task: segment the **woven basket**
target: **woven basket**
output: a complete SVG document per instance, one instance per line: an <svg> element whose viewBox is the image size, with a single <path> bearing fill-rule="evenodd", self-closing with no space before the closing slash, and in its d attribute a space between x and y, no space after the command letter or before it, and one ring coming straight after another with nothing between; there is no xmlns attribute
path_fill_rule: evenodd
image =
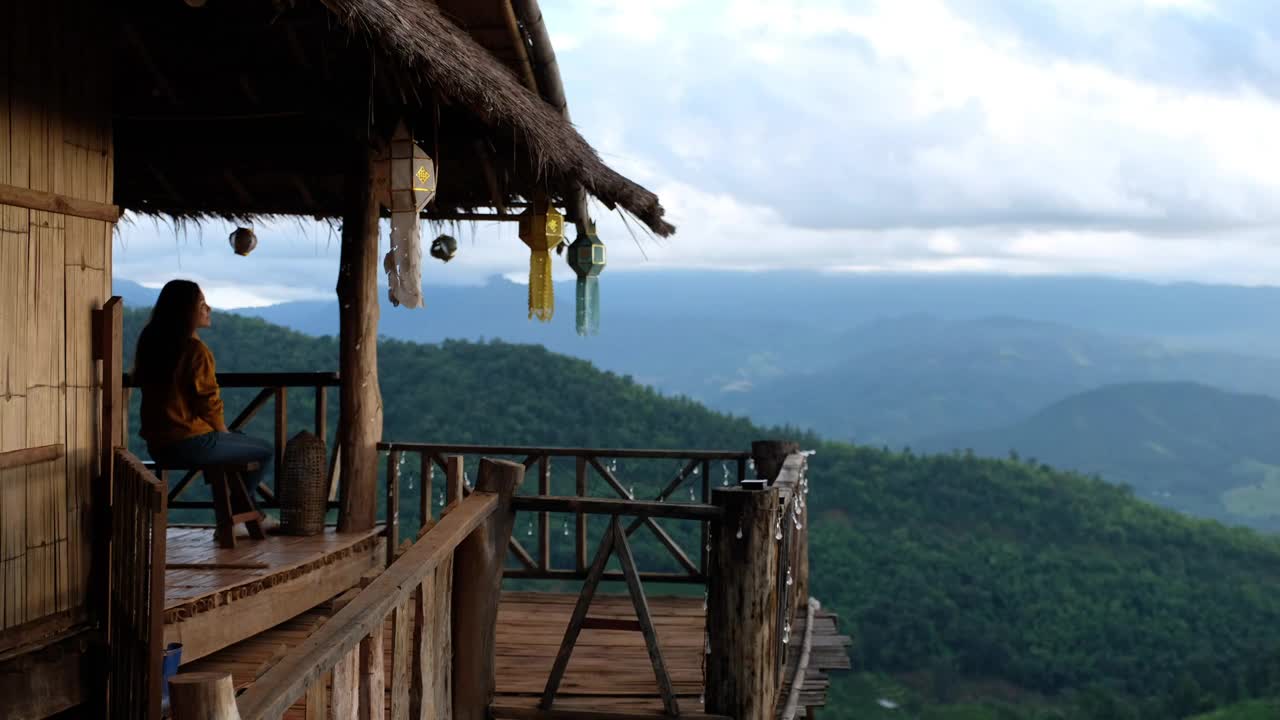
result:
<svg viewBox="0 0 1280 720"><path fill-rule="evenodd" d="M290 535L314 535L323 532L328 495L326 479L327 454L324 441L304 429L287 442L283 458L283 467L277 469L277 492L280 505L281 523L280 532Z"/></svg>

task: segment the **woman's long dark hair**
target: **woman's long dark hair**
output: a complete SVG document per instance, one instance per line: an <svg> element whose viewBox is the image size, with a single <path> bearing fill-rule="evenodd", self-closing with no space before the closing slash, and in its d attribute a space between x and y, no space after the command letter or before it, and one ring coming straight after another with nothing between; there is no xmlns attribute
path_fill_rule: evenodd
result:
<svg viewBox="0 0 1280 720"><path fill-rule="evenodd" d="M184 280L170 280L162 289L157 299L147 324L140 333L135 352L133 376L138 384L165 384L172 380L186 340L191 337L194 327L196 308L201 298L201 290L195 282Z"/></svg>

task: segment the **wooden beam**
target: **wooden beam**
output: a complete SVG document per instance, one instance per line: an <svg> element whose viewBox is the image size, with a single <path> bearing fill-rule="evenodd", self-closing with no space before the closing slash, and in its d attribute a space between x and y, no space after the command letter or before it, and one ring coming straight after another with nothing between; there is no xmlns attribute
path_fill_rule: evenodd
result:
<svg viewBox="0 0 1280 720"><path fill-rule="evenodd" d="M518 446L463 444L448 444L401 442L380 442L377 447L382 451L397 449L408 451L420 451L437 454L526 456L533 455L546 455L552 457L600 457L626 459L664 459L683 460L696 459L719 460L732 460L745 459L749 454L742 451L728 450L692 450L601 448Z"/></svg>
<svg viewBox="0 0 1280 720"><path fill-rule="evenodd" d="M0 452L0 470L4 470L44 462L60 458L64 455L65 447L62 443L5 452Z"/></svg>
<svg viewBox="0 0 1280 720"><path fill-rule="evenodd" d="M341 531L356 531L372 528L375 522L378 453L377 444L382 435L383 416L377 369L377 329L380 311L377 291L379 202L372 190L376 152L368 147L347 176L346 199L347 208L343 220L339 276L337 284L340 327L341 414L345 421L340 424L341 473L339 527Z"/></svg>
<svg viewBox="0 0 1280 720"><path fill-rule="evenodd" d="M544 710L552 709L555 697L590 607L591 602L601 579L615 540L613 527L618 521L614 518L601 541L571 616L538 706Z"/></svg>
<svg viewBox="0 0 1280 720"><path fill-rule="evenodd" d="M455 511L447 515L392 566L378 576L350 602L270 670L239 698L241 713L250 718L280 717L304 691L312 683L335 667L340 659L356 648L360 640L382 625L388 614L409 598L415 588L479 526L485 523L500 505L499 495L478 491L463 501Z"/></svg>
<svg viewBox="0 0 1280 720"><path fill-rule="evenodd" d="M28 189L0 183L0 204L112 223L119 221L121 212L119 207L111 204L65 196L39 190Z"/></svg>
<svg viewBox="0 0 1280 720"><path fill-rule="evenodd" d="M658 635L653 624L646 597L643 590L629 544L619 522L615 519L611 528L614 534L616 551L636 613L665 709L668 714L679 717L680 713L673 685L660 648Z"/></svg>
<svg viewBox="0 0 1280 720"><path fill-rule="evenodd" d="M455 558L452 604L453 610L453 720L485 720L495 692L496 625L506 553L514 522L514 511L510 503L524 476L525 469L521 464L487 459L481 459L476 488L472 495L491 493L499 499L498 507L458 548Z"/></svg>
<svg viewBox="0 0 1280 720"><path fill-rule="evenodd" d="M492 709L492 716L498 720L676 720L674 716L658 712L613 712L593 710L561 710L557 709L547 710L528 706L494 705ZM679 716L679 720L733 720L727 716L710 714L682 712Z"/></svg>
<svg viewBox="0 0 1280 720"><path fill-rule="evenodd" d="M670 503L601 498L585 498L561 496L519 496L512 501L517 511L581 512L591 514L654 517L707 521L719 519L724 511L711 504L700 504Z"/></svg>

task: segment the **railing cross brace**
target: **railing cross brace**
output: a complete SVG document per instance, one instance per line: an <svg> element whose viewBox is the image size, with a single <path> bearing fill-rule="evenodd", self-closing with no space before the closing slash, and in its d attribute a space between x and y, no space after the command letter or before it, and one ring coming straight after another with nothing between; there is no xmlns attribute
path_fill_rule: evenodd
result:
<svg viewBox="0 0 1280 720"><path fill-rule="evenodd" d="M619 522L618 516L614 515L598 549L572 615L539 705L542 710L550 710L581 630L585 628L602 627L604 621L586 616L611 554L617 554L636 614L638 627L634 627L627 623L626 627L612 627L608 629L638 629L643 635L662 699L666 715L679 717L678 704L672 683L663 658L644 593L626 535Z"/></svg>

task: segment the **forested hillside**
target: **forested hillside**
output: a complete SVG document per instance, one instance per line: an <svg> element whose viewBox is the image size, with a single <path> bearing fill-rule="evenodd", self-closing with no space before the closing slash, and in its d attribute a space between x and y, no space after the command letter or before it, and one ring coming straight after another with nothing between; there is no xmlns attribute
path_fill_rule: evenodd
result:
<svg viewBox="0 0 1280 720"><path fill-rule="evenodd" d="M1187 518L1142 502L1117 486L1022 461L984 460L962 455L924 456L800 439L811 448L813 593L840 614L843 629L854 637L854 661L861 674L838 680L825 718L878 718L875 694L900 691L904 707L922 718L1181 718L1231 702L1280 692L1280 542L1254 533ZM387 341L379 347L387 439L558 445L745 448L750 440L777 433L656 392L578 361L525 345L453 342L433 346ZM334 339L308 337L255 321L218 314L205 336L223 371L333 370L337 356ZM291 400L291 415L300 425L310 416L305 393ZM126 317L130 344L145 317L132 312Z"/></svg>
<svg viewBox="0 0 1280 720"><path fill-rule="evenodd" d="M1000 428L939 436L919 443L920 449L934 451L969 449L980 455L1005 458L1011 451L1058 467L1099 474L1110 481L1131 486L1139 497L1191 514L1270 531L1280 530L1280 407L1280 400L1265 396L1232 393L1193 383L1133 383L1104 387L1067 398L1015 424Z"/></svg>

